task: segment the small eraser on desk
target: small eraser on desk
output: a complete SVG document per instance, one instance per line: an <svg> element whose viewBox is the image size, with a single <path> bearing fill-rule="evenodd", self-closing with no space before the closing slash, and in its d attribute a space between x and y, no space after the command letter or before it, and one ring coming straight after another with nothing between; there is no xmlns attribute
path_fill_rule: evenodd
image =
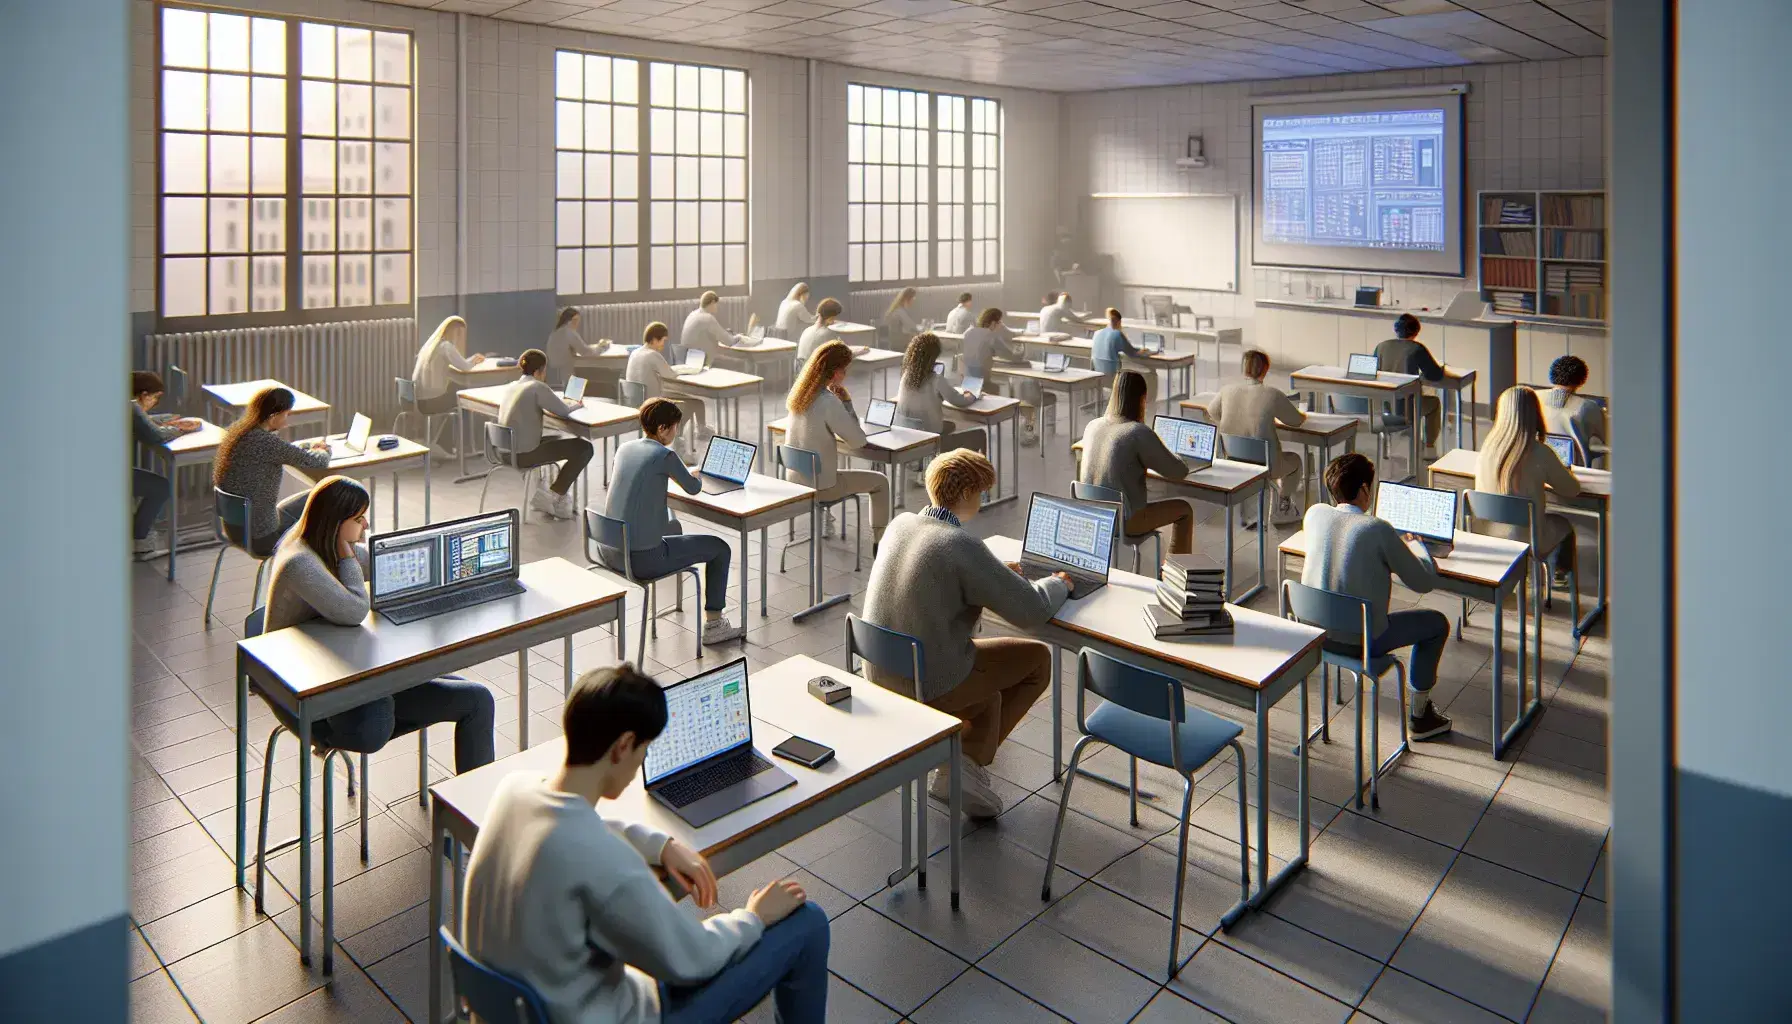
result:
<svg viewBox="0 0 1792 1024"><path fill-rule="evenodd" d="M823 676L811 679L808 683L808 689L811 694L825 703L832 704L848 699L851 695L851 686L828 677Z"/></svg>

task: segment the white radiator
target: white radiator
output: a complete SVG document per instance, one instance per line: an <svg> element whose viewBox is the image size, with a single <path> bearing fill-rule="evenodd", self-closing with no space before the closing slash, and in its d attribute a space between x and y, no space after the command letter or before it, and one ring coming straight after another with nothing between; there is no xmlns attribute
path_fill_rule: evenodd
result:
<svg viewBox="0 0 1792 1024"><path fill-rule="evenodd" d="M619 344L640 344L646 325L656 321L666 324L670 331L669 345L680 346L683 322L696 307L694 298L645 302L578 306L581 316L580 335L587 340L609 339ZM721 297L716 314L724 325L737 332L745 332L749 309L748 299L744 296Z"/></svg>

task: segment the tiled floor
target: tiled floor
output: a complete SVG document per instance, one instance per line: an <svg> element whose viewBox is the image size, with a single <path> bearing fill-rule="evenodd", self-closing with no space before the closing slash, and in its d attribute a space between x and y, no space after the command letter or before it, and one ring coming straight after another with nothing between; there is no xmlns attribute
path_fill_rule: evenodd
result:
<svg viewBox="0 0 1792 1024"><path fill-rule="evenodd" d="M1304 1022L1595 1021L1606 1017L1610 943L1605 899L1607 644L1600 635L1574 645L1562 600L1545 622L1545 714L1504 763L1489 757L1490 616L1483 608L1448 650L1436 696L1458 725L1449 742L1419 745L1383 784L1380 812L1349 807L1352 707L1335 712L1332 743L1314 748L1311 866L1263 912L1222 933L1216 921L1238 895L1234 768L1224 759L1198 780L1178 973L1165 976L1178 779L1144 768L1144 785L1166 795L1144 803L1132 827L1123 795L1084 783L1074 791L1051 902L1040 901L1040 883L1059 787L1051 780L1049 697L1042 701L993 766L1008 813L966 836L963 909L950 913L940 891L882 883L898 854L899 822L893 794L726 878L723 902L737 907L757 883L794 875L833 918L831 1019L842 1021ZM227 552L216 596L221 622L206 630L201 614L214 552L182 555L178 585L166 582L159 562L134 572L133 1005L139 1024L423 1020L426 997L426 817L417 800L416 744L397 740L374 759L370 862L354 856L357 807L338 788L337 967L332 981L297 963L296 850L271 859L267 917L233 887L233 645L249 607L254 563ZM802 549L794 549L789 574L771 574L771 616L753 615L745 654L759 667L799 652L840 664L843 607L798 626L787 617L806 603ZM1274 732L1272 853L1295 842L1295 711L1278 709ZM532 737L557 735L561 646L553 643L532 660ZM689 613L663 623L646 656L654 673L673 678L695 669ZM1021 458L1022 490L1068 491L1068 441L1059 434ZM475 670L496 692L500 755L515 749L515 662L505 658ZM277 762L270 834L290 837L297 829L296 760L289 737ZM525 558L559 554L582 562L575 522L539 523L524 528ZM478 489L436 473L435 517L471 513ZM828 544L829 590L864 588L847 544ZM1023 503L1006 505L972 524L978 534L1018 533ZM253 707L251 792L258 796L269 712ZM605 664L613 640L594 632L577 638L577 669ZM1222 519L1199 505L1198 550L1223 557ZM431 778L447 775L453 741L445 728L429 735ZM406 479L405 522L420 522L419 479ZM1255 545L1241 536L1239 574L1254 574ZM1110 751L1092 756L1093 766L1123 773L1124 761ZM514 480L493 482L493 501L515 500ZM1073 680L1066 678L1067 732L1074 730ZM388 523L391 496L382 480L378 523ZM1393 696L1384 697L1383 726L1397 728ZM1581 527L1582 557L1591 561L1591 524ZM1454 613L1455 601L1431 596L1422 603ZM1272 592L1254 604L1273 611Z"/></svg>

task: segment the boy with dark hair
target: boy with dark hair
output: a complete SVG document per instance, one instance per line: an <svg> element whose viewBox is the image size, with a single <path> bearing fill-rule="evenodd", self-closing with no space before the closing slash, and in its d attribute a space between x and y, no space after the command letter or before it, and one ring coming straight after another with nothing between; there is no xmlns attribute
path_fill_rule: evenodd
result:
<svg viewBox="0 0 1792 1024"><path fill-rule="evenodd" d="M745 908L699 920L672 902L653 870L656 866L689 891L700 908L716 905L716 878L702 855L645 825L608 820L593 812L600 800L620 798L639 774L648 749L669 721L665 700L656 681L626 664L589 672L578 681L563 710L566 763L547 776L516 772L500 782L469 863L461 935L469 951L484 963L526 981L543 998L553 1024L725 1024L745 1015L769 993L784 1024L820 1024L826 1019L828 921L795 882L777 881L752 893Z"/></svg>
<svg viewBox="0 0 1792 1024"><path fill-rule="evenodd" d="M1425 740L1448 733L1453 724L1432 705L1428 694L1434 685L1449 629L1448 617L1433 609L1390 611L1391 574L1397 574L1412 591L1430 592L1438 582L1434 563L1429 553L1410 536L1401 537L1390 524L1370 514L1376 473L1373 461L1354 451L1332 460L1323 477L1335 505L1316 503L1307 510L1303 522L1307 551L1300 582L1309 586L1365 600L1370 608L1371 657L1380 658L1404 647L1413 647L1408 673L1411 692L1409 731L1412 740ZM1360 634L1356 630L1326 638L1327 648L1355 656L1360 648Z"/></svg>
<svg viewBox="0 0 1792 1024"><path fill-rule="evenodd" d="M543 438L543 415L567 418L582 408L582 403L564 401L546 382L547 355L540 349L531 348L522 353L518 365L522 376L507 387L500 402L497 421L511 430L515 463L518 469L527 470L554 463L563 463L551 485L545 486L537 479L528 498L534 508L553 518L573 519L574 511L571 489L593 456L594 450L590 441L575 437Z"/></svg>
<svg viewBox="0 0 1792 1024"><path fill-rule="evenodd" d="M1599 403L1578 394L1588 379L1589 371L1585 360L1570 353L1557 358L1550 366L1549 377L1552 387L1539 395L1545 425L1548 432L1571 436L1584 445L1590 445L1594 439L1606 440L1606 411Z"/></svg>
<svg viewBox="0 0 1792 1024"><path fill-rule="evenodd" d="M1424 344L1417 340L1421 326L1417 317L1410 313L1403 313L1396 320L1394 326L1395 337L1382 342L1374 349L1380 371L1419 376L1430 383L1444 380L1447 371L1435 359ZM1424 423L1423 441L1428 450L1434 449L1441 427L1441 402L1437 395L1423 394L1420 401L1420 408ZM1403 402L1399 412L1403 415L1410 415Z"/></svg>

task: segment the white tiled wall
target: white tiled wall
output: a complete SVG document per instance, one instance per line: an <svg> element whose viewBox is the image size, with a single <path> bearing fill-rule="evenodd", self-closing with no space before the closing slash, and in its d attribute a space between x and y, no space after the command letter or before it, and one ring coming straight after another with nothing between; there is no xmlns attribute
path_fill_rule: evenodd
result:
<svg viewBox="0 0 1792 1024"><path fill-rule="evenodd" d="M1334 295L1350 294L1359 283L1379 286L1406 307L1440 307L1458 290L1475 287L1472 230L1466 259L1471 277L1464 279L1250 269L1251 96L1454 82L1470 83L1466 102L1467 188L1470 196L1487 189L1600 189L1605 183L1604 58L1573 59L1067 95L1062 100L1060 198L1068 223L1076 225L1092 192L1230 193L1240 197L1241 288L1238 293L1183 292L1176 297L1197 312L1248 319L1256 298L1306 297L1328 287ZM1196 172L1175 167L1188 135L1202 135L1210 167ZM1129 313L1138 308L1138 292L1122 295Z"/></svg>

